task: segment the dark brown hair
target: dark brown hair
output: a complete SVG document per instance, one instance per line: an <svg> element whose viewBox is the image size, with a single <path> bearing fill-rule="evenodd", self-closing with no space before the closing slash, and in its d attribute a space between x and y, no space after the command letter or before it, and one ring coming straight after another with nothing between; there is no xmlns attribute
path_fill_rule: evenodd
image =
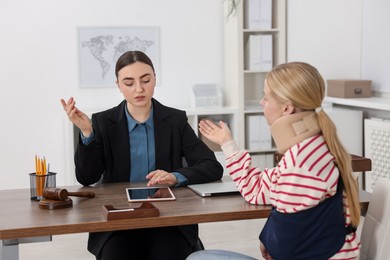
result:
<svg viewBox="0 0 390 260"><path fill-rule="evenodd" d="M148 65L152 68L153 72L155 72L153 64L151 60L146 54L141 51L129 51L122 54L117 61L115 69L115 74L117 79L118 77L118 73L122 68L126 66L134 63L138 61L144 63Z"/></svg>

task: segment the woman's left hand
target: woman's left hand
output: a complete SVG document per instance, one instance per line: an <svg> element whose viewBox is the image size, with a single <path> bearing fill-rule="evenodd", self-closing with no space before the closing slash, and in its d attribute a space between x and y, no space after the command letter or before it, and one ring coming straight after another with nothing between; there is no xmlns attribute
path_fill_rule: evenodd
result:
<svg viewBox="0 0 390 260"><path fill-rule="evenodd" d="M167 172L163 170L157 170L149 173L146 177L149 181L147 184L147 186L152 186L156 184L160 184L172 186L176 184L177 183L177 179L176 176L171 173Z"/></svg>

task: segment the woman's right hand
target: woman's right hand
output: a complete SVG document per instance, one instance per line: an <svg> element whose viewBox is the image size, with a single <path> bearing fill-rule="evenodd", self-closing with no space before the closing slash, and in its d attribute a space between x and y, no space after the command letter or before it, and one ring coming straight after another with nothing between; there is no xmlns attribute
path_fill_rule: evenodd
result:
<svg viewBox="0 0 390 260"><path fill-rule="evenodd" d="M220 121L218 125L213 122L213 121L206 119L199 121L199 130L202 135L211 141L217 144L222 145L232 140L233 140L231 132L227 125L224 122Z"/></svg>
<svg viewBox="0 0 390 260"><path fill-rule="evenodd" d="M82 133L84 137L89 137L92 132L92 125L87 115L78 109L75 105L76 103L73 97L71 97L66 103L64 99L61 99L61 103L64 109L67 114L69 119L75 126L79 128Z"/></svg>

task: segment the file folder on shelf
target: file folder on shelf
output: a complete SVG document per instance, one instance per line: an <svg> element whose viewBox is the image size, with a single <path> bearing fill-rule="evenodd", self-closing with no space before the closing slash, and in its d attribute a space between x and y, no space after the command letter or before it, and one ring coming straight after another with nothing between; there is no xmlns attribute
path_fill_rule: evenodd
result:
<svg viewBox="0 0 390 260"><path fill-rule="evenodd" d="M261 115L247 115L247 127L246 125L247 132L247 145L248 149L253 150L265 150L272 149L272 138L270 130L265 117Z"/></svg>
<svg viewBox="0 0 390 260"><path fill-rule="evenodd" d="M268 30L272 28L272 0L247 0L246 5L246 10L245 8L246 16L245 26L247 29L260 30Z"/></svg>
<svg viewBox="0 0 390 260"><path fill-rule="evenodd" d="M273 66L273 46L272 35L249 35L248 42L246 47L247 55L246 60L247 62L246 66L248 70L270 71Z"/></svg>

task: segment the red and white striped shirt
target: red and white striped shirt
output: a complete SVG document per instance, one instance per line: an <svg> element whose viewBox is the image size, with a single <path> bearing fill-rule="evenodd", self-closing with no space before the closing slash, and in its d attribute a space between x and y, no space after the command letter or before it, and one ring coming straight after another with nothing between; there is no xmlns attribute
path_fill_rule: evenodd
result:
<svg viewBox="0 0 390 260"><path fill-rule="evenodd" d="M262 171L252 165L252 161L248 152L238 149L237 144L233 141L223 145L222 149L226 157L226 168L236 184L245 200L252 204L257 204L261 205L270 204L278 211L282 213L293 213L314 207L327 198L336 194L339 175L339 171L335 164L333 155L331 155L329 150L322 135L317 135L293 146L286 152L281 160L275 168L267 168ZM359 255L360 242L355 232L347 235L343 246L339 252L330 259L356 259ZM343 197L346 226L350 225L349 210L344 193Z"/></svg>

